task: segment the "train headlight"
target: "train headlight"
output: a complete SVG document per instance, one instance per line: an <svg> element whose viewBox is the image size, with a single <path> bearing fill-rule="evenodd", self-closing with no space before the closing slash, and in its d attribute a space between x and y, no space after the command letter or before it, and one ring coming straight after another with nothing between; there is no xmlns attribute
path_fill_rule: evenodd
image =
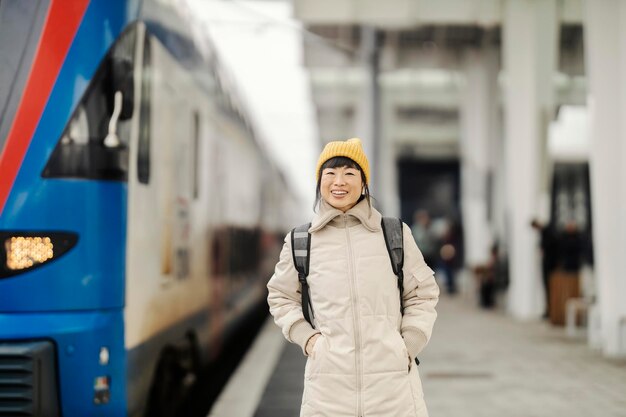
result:
<svg viewBox="0 0 626 417"><path fill-rule="evenodd" d="M5 240L6 256L6 266L12 270L17 270L29 268L53 258L54 252L54 245L49 237L34 237L14 236Z"/></svg>
<svg viewBox="0 0 626 417"><path fill-rule="evenodd" d="M65 253L76 244L78 237L75 233L56 232L50 233L26 232L3 232L0 232L0 263L0 278L17 274L36 267L59 257Z"/></svg>

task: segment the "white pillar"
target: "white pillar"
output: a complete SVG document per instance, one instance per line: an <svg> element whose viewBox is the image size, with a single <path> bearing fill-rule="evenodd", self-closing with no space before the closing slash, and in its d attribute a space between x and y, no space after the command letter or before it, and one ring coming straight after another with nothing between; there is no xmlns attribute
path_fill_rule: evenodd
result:
<svg viewBox="0 0 626 417"><path fill-rule="evenodd" d="M397 167L397 147L390 132L389 126L393 121L395 108L389 98L389 93L384 91L381 87L381 135L379 167L380 167L380 188L375 197L384 201L384 216L400 217L401 213L401 208L399 194L399 185ZM412 224L412 218L405 219L409 225Z"/></svg>
<svg viewBox="0 0 626 417"><path fill-rule="evenodd" d="M620 331L620 319L626 316L626 281L625 277L626 230L626 119L626 3L620 0L593 1L585 1L584 24L586 70L589 81L589 105L591 118L590 155L595 273L598 280L598 299L600 315L602 347L604 353L609 356L626 355L626 341Z"/></svg>
<svg viewBox="0 0 626 417"><path fill-rule="evenodd" d="M357 109L358 113L356 131L360 137L369 160L371 176L369 187L374 196L378 195L383 179L383 173L380 166L380 98L379 67L378 30L371 26L362 26L361 31L361 54L366 80L359 105ZM378 208L385 214L386 202L378 199Z"/></svg>
<svg viewBox="0 0 626 417"><path fill-rule="evenodd" d="M505 98L505 160L506 166L508 245L510 265L509 310L516 318L527 319L539 317L544 307L537 247L538 241L536 234L530 227L530 222L541 210L542 172L547 124L553 112L550 106L554 95L551 83L556 61L557 29L557 8L555 0L508 0L505 5L503 31L503 62L506 73Z"/></svg>
<svg viewBox="0 0 626 417"><path fill-rule="evenodd" d="M491 172L489 185L491 196L489 203L492 216L491 221L492 237L499 243L499 248L501 255L506 249L507 236L506 215L506 167L504 155L503 126L501 103L497 103L496 116L493 122L494 138L490 143L490 155L489 153Z"/></svg>
<svg viewBox="0 0 626 417"><path fill-rule="evenodd" d="M461 104L461 138L460 142L461 164L461 205L464 228L465 250L465 261L470 266L482 265L487 261L492 240L491 229L488 217L488 202L487 184L490 167L490 154L491 142L495 140L493 127L497 116L496 108L498 97L497 83L498 65L496 52L492 50L479 50L473 49L466 52L465 61L465 81Z"/></svg>

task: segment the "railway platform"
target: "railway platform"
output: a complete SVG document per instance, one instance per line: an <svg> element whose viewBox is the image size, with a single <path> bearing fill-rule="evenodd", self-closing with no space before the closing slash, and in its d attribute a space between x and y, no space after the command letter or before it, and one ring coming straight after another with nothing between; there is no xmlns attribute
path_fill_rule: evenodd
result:
<svg viewBox="0 0 626 417"><path fill-rule="evenodd" d="M573 339L567 336L564 329L544 322L519 322L497 310L480 310L469 297L459 296L452 298L443 296L438 307L439 315L431 342L420 356L421 364L419 368L431 417L586 417L591 416L626 417L626 361L605 359L601 354L590 349L583 339ZM209 414L214 417L298 417L303 383L302 378L305 360L299 347L285 342L279 330L268 317L263 330Z"/></svg>

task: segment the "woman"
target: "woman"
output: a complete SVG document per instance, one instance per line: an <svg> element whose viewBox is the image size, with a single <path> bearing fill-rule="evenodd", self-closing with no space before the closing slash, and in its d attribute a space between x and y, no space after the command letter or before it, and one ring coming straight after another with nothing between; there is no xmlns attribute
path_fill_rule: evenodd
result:
<svg viewBox="0 0 626 417"><path fill-rule="evenodd" d="M404 250L404 289L403 293L404 315L400 311L397 278L392 269L381 226L381 214L371 206L368 186L370 178L369 163L358 138L328 143L318 159L316 202L320 208L310 227L311 239L309 274L308 278L315 328L304 319L298 275L293 263L290 236L286 238L275 273L268 284L270 312L288 340L301 346L308 359L305 370L305 383L300 416L349 417L374 416L383 417L427 417L420 379L414 360L428 342L436 316L435 306L440 295L432 271L425 263L408 227L403 224Z"/></svg>

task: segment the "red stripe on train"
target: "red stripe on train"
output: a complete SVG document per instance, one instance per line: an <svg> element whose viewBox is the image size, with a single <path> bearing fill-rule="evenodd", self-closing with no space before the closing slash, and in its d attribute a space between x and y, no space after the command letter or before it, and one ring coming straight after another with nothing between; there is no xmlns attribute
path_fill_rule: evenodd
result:
<svg viewBox="0 0 626 417"><path fill-rule="evenodd" d="M88 5L89 0L76 0L69 2L65 0L52 0L27 81L4 147L0 159L0 214L2 214L5 204L33 135L70 46Z"/></svg>

